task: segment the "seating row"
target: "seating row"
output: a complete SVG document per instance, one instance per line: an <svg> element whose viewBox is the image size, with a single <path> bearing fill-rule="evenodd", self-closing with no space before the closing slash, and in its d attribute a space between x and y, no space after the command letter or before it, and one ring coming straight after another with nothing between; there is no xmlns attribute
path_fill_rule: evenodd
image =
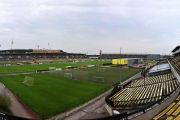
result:
<svg viewBox="0 0 180 120"><path fill-rule="evenodd" d="M130 85L116 93L112 96L109 98L115 106L123 107L124 106L134 106L143 105L148 103L152 103L157 101L160 100L166 96L170 94L178 87L179 83L174 77L172 73L168 73L168 74L161 75L152 77L148 77L147 80L148 82L145 84L143 84L143 80L141 79L140 79L133 83L130 83L133 85Z"/></svg>
<svg viewBox="0 0 180 120"><path fill-rule="evenodd" d="M161 112L154 117L153 120L163 120L161 119L166 120L180 120L180 94L173 103L172 103L166 108Z"/></svg>

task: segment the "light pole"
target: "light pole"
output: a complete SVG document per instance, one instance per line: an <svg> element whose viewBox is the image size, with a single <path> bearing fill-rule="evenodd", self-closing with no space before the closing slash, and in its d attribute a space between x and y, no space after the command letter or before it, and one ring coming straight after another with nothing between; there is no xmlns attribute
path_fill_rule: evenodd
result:
<svg viewBox="0 0 180 120"><path fill-rule="evenodd" d="M120 56L121 54L121 46L120 48Z"/></svg>
<svg viewBox="0 0 180 120"><path fill-rule="evenodd" d="M50 43L48 41L48 47L50 51Z"/></svg>
<svg viewBox="0 0 180 120"><path fill-rule="evenodd" d="M119 78L120 76L119 80L120 78L120 84L121 82L121 46L120 49L120 60L119 58L120 63L120 67L119 70L120 68L120 73Z"/></svg>
<svg viewBox="0 0 180 120"><path fill-rule="evenodd" d="M146 71L146 66L145 66L143 74L144 80L144 86L145 88L145 83Z"/></svg>
<svg viewBox="0 0 180 120"><path fill-rule="evenodd" d="M11 44L11 51L14 43L12 39Z"/></svg>

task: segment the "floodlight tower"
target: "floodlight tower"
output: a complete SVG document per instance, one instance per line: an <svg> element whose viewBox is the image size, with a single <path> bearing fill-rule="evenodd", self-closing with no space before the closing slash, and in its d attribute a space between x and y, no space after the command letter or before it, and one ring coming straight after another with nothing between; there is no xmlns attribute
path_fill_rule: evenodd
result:
<svg viewBox="0 0 180 120"><path fill-rule="evenodd" d="M101 57L99 57L101 60L102 56L102 50L99 51L99 56Z"/></svg>
<svg viewBox="0 0 180 120"><path fill-rule="evenodd" d="M14 43L12 39L11 44L11 51Z"/></svg>
<svg viewBox="0 0 180 120"><path fill-rule="evenodd" d="M146 76L146 72L147 70L146 65L143 72L144 84L144 88L145 86L146 82L145 84Z"/></svg>
<svg viewBox="0 0 180 120"><path fill-rule="evenodd" d="M50 43L48 41L48 47L50 51Z"/></svg>
<svg viewBox="0 0 180 120"><path fill-rule="evenodd" d="M120 71L119 77L120 81L121 84L121 46L120 48L120 58L119 56L120 60L120 69L119 67Z"/></svg>
<svg viewBox="0 0 180 120"><path fill-rule="evenodd" d="M121 46L120 48L120 57L121 55Z"/></svg>

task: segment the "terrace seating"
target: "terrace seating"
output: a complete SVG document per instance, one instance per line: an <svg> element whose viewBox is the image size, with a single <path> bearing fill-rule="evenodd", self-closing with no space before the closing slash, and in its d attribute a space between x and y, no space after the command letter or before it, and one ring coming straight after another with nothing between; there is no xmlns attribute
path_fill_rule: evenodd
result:
<svg viewBox="0 0 180 120"><path fill-rule="evenodd" d="M179 74L180 72L180 56L177 56L171 59L170 60L171 63L177 71Z"/></svg>
<svg viewBox="0 0 180 120"><path fill-rule="evenodd" d="M116 93L109 98L110 101L112 101L113 105L117 107L129 107L145 105L154 103L155 102L162 100L165 97L171 94L178 86L179 85L176 79L171 72L166 74L160 75L148 77L144 80L145 79L139 79L133 82L125 88Z"/></svg>
<svg viewBox="0 0 180 120"><path fill-rule="evenodd" d="M172 73L168 73L170 74L159 75L157 76L153 76L145 78L145 81L144 79L140 79L135 81L132 81L134 82L127 87L135 87L147 85L150 85L158 83L167 82L173 80L171 79L175 79L175 78Z"/></svg>
<svg viewBox="0 0 180 120"><path fill-rule="evenodd" d="M153 120L162 120L160 119L169 120L180 120L180 94L173 103L172 103L166 108L161 112L154 117Z"/></svg>

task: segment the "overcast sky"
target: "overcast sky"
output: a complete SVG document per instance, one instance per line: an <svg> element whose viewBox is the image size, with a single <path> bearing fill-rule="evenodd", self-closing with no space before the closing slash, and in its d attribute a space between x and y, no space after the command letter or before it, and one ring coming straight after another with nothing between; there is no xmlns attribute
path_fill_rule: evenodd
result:
<svg viewBox="0 0 180 120"><path fill-rule="evenodd" d="M0 43L1 45L0 49L11 49L11 41L14 40L13 48L21 48L19 49L28 48L34 48L38 45L42 48L61 49L67 52L78 52L92 54L98 54L100 49L101 49L103 53L119 53L121 47L122 49L122 53L152 53L169 54L174 47L180 44L180 0L0 0ZM48 42L51 45L48 47Z"/></svg>

